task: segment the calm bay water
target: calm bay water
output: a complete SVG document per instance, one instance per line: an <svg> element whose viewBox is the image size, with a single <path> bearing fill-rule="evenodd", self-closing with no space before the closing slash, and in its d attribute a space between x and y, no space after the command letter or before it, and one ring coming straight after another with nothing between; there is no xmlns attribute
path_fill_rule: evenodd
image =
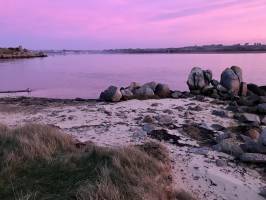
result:
<svg viewBox="0 0 266 200"><path fill-rule="evenodd" d="M227 67L234 65L242 67L244 74L244 80L247 82L252 82L266 86L266 54L142 54L138 55L126 54L105 55L97 54L82 54L80 55L65 55L50 56L47 58L41 58L6 61L0 61L0 91L7 90L19 90L29 88L34 89L30 96L61 98L97 98L100 92L110 85L125 86L129 85L133 80L142 83L153 81L167 83L172 89L187 90L186 81L188 75L192 67L197 66L212 70L215 78L219 80L221 72Z"/></svg>

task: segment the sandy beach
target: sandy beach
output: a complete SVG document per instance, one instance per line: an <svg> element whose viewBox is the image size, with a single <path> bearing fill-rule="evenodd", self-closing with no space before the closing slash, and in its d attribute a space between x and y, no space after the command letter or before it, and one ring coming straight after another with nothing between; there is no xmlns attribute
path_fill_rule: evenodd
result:
<svg viewBox="0 0 266 200"><path fill-rule="evenodd" d="M195 197L200 200L226 199L229 200L261 200L264 198L258 195L260 189L265 183L265 179L258 169L252 166L240 163L231 156L220 152L213 151L210 147L209 143L204 136L200 137L191 137L186 130L192 130L200 126L203 130L219 134L219 127L228 128L237 126L238 122L233 117L233 113L227 109L227 103L209 98L201 98L194 97L190 98L170 99L133 100L116 103L73 101L66 102L62 101L43 101L26 98L17 101L13 98L0 100L0 122L11 127L15 127L30 123L47 124L57 127L72 136L80 142L92 142L102 146L123 146L131 144L139 144L151 140L159 140L150 134L151 130L172 136L178 136L168 139L163 137L161 141L169 150L172 161L173 176L174 182L180 186L185 190L192 192ZM217 116L219 112L225 115Z"/></svg>

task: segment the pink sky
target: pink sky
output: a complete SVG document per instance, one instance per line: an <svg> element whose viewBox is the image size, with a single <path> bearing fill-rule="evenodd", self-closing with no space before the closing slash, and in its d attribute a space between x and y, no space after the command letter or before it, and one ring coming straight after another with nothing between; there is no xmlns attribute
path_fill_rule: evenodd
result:
<svg viewBox="0 0 266 200"><path fill-rule="evenodd" d="M256 42L261 42L266 43L266 0L189 0L185 1L177 0L0 0L0 46L16 46L20 44L28 48L37 49L93 49L122 48L171 47L217 43L233 44L235 43Z"/></svg>

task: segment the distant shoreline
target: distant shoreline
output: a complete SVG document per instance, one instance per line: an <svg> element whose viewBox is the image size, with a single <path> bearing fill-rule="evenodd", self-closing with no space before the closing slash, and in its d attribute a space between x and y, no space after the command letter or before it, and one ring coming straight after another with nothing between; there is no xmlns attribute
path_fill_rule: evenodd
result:
<svg viewBox="0 0 266 200"><path fill-rule="evenodd" d="M40 57L46 57L48 56L44 53L40 51L31 51L27 49L22 48L22 46L18 46L20 47L12 48L0 48L0 60L18 59L24 59Z"/></svg>
<svg viewBox="0 0 266 200"><path fill-rule="evenodd" d="M87 55L85 54L90 55L157 55L161 54L170 55L178 55L176 54L183 55L202 54L241 54L266 54L266 51L248 51L230 52L179 52L173 53L159 52L147 53L133 52L135 53L121 52L110 53L104 52L93 52L95 53L89 52L85 52L87 51L81 52L69 51L69 52L62 53L64 52L44 52L47 54L52 56L53 55Z"/></svg>
<svg viewBox="0 0 266 200"><path fill-rule="evenodd" d="M193 46L174 48L137 48L115 49L93 50L65 50L67 49L61 50L44 50L45 53L50 54L86 54L84 53L91 54L238 54L255 53L253 54L262 53L266 53L266 45L258 43L256 43L252 45L247 44L243 45L239 44L233 45L211 45L197 46Z"/></svg>

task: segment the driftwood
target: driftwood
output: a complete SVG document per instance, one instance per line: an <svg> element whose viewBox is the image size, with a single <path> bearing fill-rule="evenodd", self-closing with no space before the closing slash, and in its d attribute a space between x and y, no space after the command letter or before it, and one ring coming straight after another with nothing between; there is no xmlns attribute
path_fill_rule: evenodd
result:
<svg viewBox="0 0 266 200"><path fill-rule="evenodd" d="M0 91L0 93L23 93L27 92L28 93L32 92L32 90L28 88L24 90L20 90L8 91Z"/></svg>

